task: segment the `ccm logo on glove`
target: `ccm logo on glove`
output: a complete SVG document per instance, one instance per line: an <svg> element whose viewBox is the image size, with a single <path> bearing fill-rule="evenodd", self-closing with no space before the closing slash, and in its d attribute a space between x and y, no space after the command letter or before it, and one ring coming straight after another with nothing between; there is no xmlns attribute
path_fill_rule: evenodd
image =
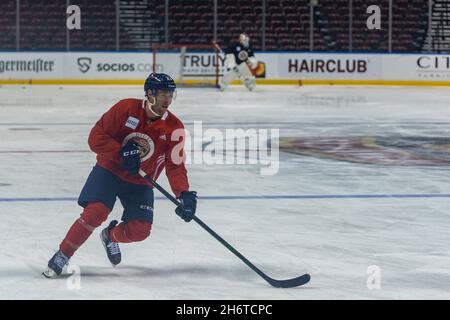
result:
<svg viewBox="0 0 450 320"><path fill-rule="evenodd" d="M129 140L126 145L121 148L119 154L120 154L121 164L122 168L127 171L131 174L134 175L138 173L139 172L140 164L140 151L137 144L133 141Z"/></svg>
<svg viewBox="0 0 450 320"><path fill-rule="evenodd" d="M123 156L125 157L133 155L139 154L139 150L130 150L132 151L127 151L123 152Z"/></svg>

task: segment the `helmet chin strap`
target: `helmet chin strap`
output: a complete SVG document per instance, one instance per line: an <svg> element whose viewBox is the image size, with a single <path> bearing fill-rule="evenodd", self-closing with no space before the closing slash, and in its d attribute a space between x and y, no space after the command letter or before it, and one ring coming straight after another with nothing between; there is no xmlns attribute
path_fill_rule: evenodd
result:
<svg viewBox="0 0 450 320"><path fill-rule="evenodd" d="M148 96L147 98L148 106L149 106L148 108L153 115L160 118L162 116L158 114L153 110L152 106L153 107L154 106L156 102L156 98L154 97ZM153 98L153 104L150 100L150 98Z"/></svg>

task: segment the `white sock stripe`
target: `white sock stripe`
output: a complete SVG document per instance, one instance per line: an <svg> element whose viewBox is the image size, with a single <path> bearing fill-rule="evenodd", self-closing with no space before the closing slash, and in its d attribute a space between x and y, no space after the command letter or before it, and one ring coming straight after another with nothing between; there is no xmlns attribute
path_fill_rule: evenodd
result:
<svg viewBox="0 0 450 320"><path fill-rule="evenodd" d="M93 232L95 229L96 228L88 224L81 218L79 218L78 221L84 228L91 232Z"/></svg>
<svg viewBox="0 0 450 320"><path fill-rule="evenodd" d="M66 240L66 243L74 249L76 250L80 247L77 245L76 245L70 241L68 240Z"/></svg>

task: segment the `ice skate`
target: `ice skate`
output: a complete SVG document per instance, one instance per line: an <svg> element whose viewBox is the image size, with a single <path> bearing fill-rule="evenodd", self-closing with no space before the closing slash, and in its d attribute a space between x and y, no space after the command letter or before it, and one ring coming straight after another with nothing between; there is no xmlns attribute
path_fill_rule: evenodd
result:
<svg viewBox="0 0 450 320"><path fill-rule="evenodd" d="M102 230L101 234L100 232L100 237L107 254L109 260L113 266L118 265L121 261L121 254L119 246L120 245L116 242L111 241L108 235L109 231L110 230L117 225L118 221L114 220L112 221L111 221L108 227Z"/></svg>
<svg viewBox="0 0 450 320"><path fill-rule="evenodd" d="M55 253L53 257L49 260L47 269L43 272L43 275L48 278L54 278L58 276L62 273L64 267L68 264L69 258L67 257L59 250L59 251Z"/></svg>

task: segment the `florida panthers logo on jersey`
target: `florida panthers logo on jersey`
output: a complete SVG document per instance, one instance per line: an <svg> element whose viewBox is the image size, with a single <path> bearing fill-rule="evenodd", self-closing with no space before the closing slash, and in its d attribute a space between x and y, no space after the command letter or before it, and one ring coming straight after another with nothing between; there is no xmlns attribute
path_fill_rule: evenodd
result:
<svg viewBox="0 0 450 320"><path fill-rule="evenodd" d="M238 55L238 58L243 61L247 60L248 56L248 52L244 50L242 51L240 51Z"/></svg>
<svg viewBox="0 0 450 320"><path fill-rule="evenodd" d="M135 132L133 132L126 136L123 141L122 145L125 145L128 141L132 140L137 144L140 151L141 162L143 162L149 159L153 154L155 150L155 146L153 140L147 135L143 133Z"/></svg>

